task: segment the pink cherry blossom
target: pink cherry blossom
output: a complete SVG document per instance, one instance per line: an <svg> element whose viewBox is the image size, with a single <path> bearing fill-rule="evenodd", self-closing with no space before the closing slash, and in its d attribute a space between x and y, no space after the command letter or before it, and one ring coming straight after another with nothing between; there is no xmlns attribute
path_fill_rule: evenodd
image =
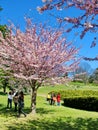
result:
<svg viewBox="0 0 98 130"><path fill-rule="evenodd" d="M66 32L68 33L72 31L74 29L79 29L79 28L81 29L81 33L79 35L81 40L82 39L83 39L87 32L88 32L92 33L91 32L95 33L98 32L98 0L50 0L52 1L46 0L47 1L43 3L45 4L41 7L40 8L39 12L41 12L41 13L45 11L50 10L57 9L57 12L56 11L55 15L53 14L52 13L52 17L54 15L61 25L62 22L65 22L70 24L70 28L68 28ZM77 9L77 14L78 14L78 10L82 12L79 15L74 14L74 17L73 18L70 14L66 16L65 14L64 16L64 10L66 15L66 11L70 10L71 7L72 10ZM61 10L63 10L62 12L62 16L59 17L58 8ZM93 47L97 45L96 44L94 41ZM74 13L74 11L72 12ZM57 13L57 16L56 15Z"/></svg>
<svg viewBox="0 0 98 130"><path fill-rule="evenodd" d="M72 45L72 43L68 43L66 42L66 38L62 36L63 32L61 29L57 30L50 28L46 28L41 25L32 24L29 18L27 21L27 26L25 31L24 32L19 29L15 28L15 26L9 27L9 33L6 37L5 40L1 34L0 35L0 63L2 68L5 69L6 67L10 70L15 77L23 79L28 81L32 89L32 100L31 104L32 110L35 110L36 102L36 92L39 87L40 87L42 82L47 78L57 77L58 75L62 74L62 75L68 72L74 71L77 67L79 62L79 58L77 56L79 49Z"/></svg>

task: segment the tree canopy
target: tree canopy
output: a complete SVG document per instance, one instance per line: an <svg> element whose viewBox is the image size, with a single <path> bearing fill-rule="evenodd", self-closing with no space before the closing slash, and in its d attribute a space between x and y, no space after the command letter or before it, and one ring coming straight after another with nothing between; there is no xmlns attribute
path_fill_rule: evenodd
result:
<svg viewBox="0 0 98 130"><path fill-rule="evenodd" d="M67 43L66 38L61 34L63 34L63 30L57 30L43 26L42 24L37 25L32 23L30 19L28 19L26 28L25 32L23 32L18 28L17 28L13 25L12 24L10 28L9 26L9 31L8 35L4 38L1 32L0 37L0 47L1 45L0 54L0 64L3 69L11 70L10 71L15 77L27 80L29 83L32 89L32 100L31 107L32 105L32 110L35 110L36 102L36 93L37 89L41 86L42 82L47 78L50 78L58 76L58 74L64 74L67 72L74 71L77 67L79 63L80 59L77 56L79 49L72 45L72 41L71 43Z"/></svg>

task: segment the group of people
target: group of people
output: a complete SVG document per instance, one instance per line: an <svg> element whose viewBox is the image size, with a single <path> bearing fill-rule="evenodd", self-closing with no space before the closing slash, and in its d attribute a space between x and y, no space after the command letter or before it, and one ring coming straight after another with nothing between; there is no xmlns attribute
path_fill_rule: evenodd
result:
<svg viewBox="0 0 98 130"><path fill-rule="evenodd" d="M52 92L50 93L48 93L47 97L47 101L48 101L50 105L56 105L60 106L61 97L59 92L56 96L56 94Z"/></svg>
<svg viewBox="0 0 98 130"><path fill-rule="evenodd" d="M17 92L11 91L8 93L8 94L7 108L13 109L12 108L12 102L14 102L14 107L15 105L14 110L16 113L18 110L18 115L20 118L21 113L22 115L23 113L26 118L26 114L23 110L24 104L24 96L23 91L19 92L15 91Z"/></svg>

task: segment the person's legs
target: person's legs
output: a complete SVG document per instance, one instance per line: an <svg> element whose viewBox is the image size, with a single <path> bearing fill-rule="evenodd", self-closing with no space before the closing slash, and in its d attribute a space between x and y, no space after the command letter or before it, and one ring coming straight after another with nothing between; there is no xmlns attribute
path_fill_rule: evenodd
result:
<svg viewBox="0 0 98 130"><path fill-rule="evenodd" d="M22 110L24 109L21 109L21 113L24 114L25 118L26 117L26 113Z"/></svg>
<svg viewBox="0 0 98 130"><path fill-rule="evenodd" d="M18 110L18 115L20 118L21 111L21 107L19 107Z"/></svg>
<svg viewBox="0 0 98 130"><path fill-rule="evenodd" d="M12 99L9 99L10 106L10 110L12 107Z"/></svg>
<svg viewBox="0 0 98 130"><path fill-rule="evenodd" d="M49 99L49 104L51 104L51 99Z"/></svg>
<svg viewBox="0 0 98 130"><path fill-rule="evenodd" d="M17 110L17 103L15 103L15 113Z"/></svg>
<svg viewBox="0 0 98 130"><path fill-rule="evenodd" d="M51 103L49 104L53 105L53 99L51 99Z"/></svg>
<svg viewBox="0 0 98 130"><path fill-rule="evenodd" d="M54 102L52 98L52 105L54 105Z"/></svg>
<svg viewBox="0 0 98 130"><path fill-rule="evenodd" d="M18 112L19 115L18 116L19 118L22 113L26 118L26 113L23 111L21 107L19 107Z"/></svg>
<svg viewBox="0 0 98 130"><path fill-rule="evenodd" d="M10 102L8 98L7 107L8 109L9 107Z"/></svg>
<svg viewBox="0 0 98 130"><path fill-rule="evenodd" d="M57 102L57 105L60 106L60 102Z"/></svg>

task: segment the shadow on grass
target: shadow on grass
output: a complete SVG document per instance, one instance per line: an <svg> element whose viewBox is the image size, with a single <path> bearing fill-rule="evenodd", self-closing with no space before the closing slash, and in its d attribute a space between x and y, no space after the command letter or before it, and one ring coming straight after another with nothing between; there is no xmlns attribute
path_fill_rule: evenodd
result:
<svg viewBox="0 0 98 130"><path fill-rule="evenodd" d="M2 103L1 105L0 103L0 108L3 107Z"/></svg>
<svg viewBox="0 0 98 130"><path fill-rule="evenodd" d="M5 107L1 105L3 104L0 104L1 109L0 110L0 115L2 115L4 117L17 117L17 113L19 112L15 112L13 107L13 109L8 109ZM36 112L41 115L48 114L49 113L53 113L54 111L52 110L48 110L44 108L37 108ZM23 111L27 114L31 113L31 109L29 108L24 108Z"/></svg>
<svg viewBox="0 0 98 130"><path fill-rule="evenodd" d="M7 118L7 117L11 117L16 116L16 114L13 109L8 109L4 107L3 106L1 110L0 108L0 115Z"/></svg>
<svg viewBox="0 0 98 130"><path fill-rule="evenodd" d="M93 118L85 119L81 118L73 119L71 117L67 117L69 118L59 119L61 118L53 120L45 119L44 118L42 119L30 120L25 123L26 124L22 124L22 123L17 125L17 124L12 125L7 127L8 129L9 130L98 130L98 119L91 119Z"/></svg>
<svg viewBox="0 0 98 130"><path fill-rule="evenodd" d="M0 90L0 95L7 95L7 93L5 93L1 91Z"/></svg>
<svg viewBox="0 0 98 130"><path fill-rule="evenodd" d="M7 118L8 117L17 117L18 112L15 112L13 107L13 109L7 109L6 107L2 107L0 110L0 115L2 115L2 116ZM28 114L30 113L30 108L25 108L24 111L27 115ZM0 103L0 105L1 105L1 104Z"/></svg>
<svg viewBox="0 0 98 130"><path fill-rule="evenodd" d="M55 111L53 110L48 110L44 108L37 108L36 112L40 114L41 115L48 114L49 113L53 113Z"/></svg>

